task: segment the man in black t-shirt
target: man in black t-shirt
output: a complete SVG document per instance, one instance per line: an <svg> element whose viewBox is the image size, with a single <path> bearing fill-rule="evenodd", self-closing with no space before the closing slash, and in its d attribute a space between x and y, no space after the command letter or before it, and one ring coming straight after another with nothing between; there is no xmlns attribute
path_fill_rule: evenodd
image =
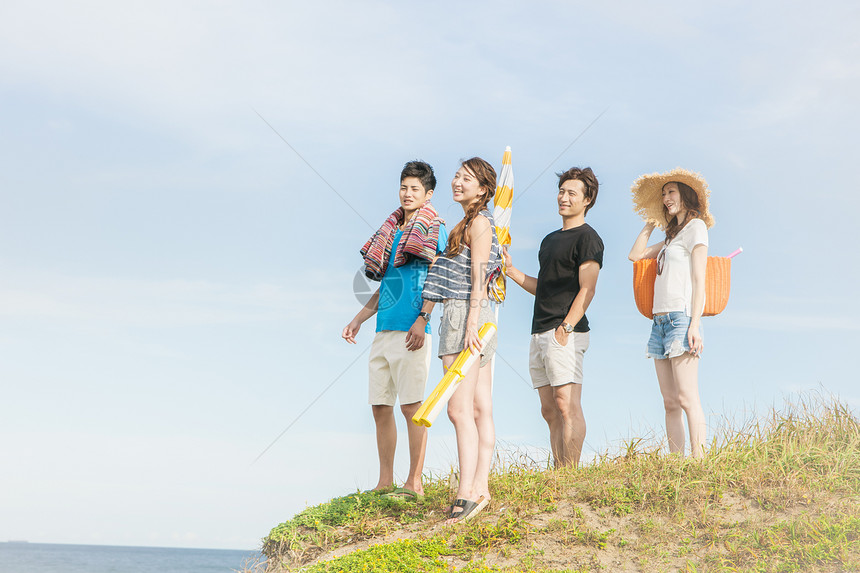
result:
<svg viewBox="0 0 860 573"><path fill-rule="evenodd" d="M533 386L538 390L542 414L549 427L552 452L556 467L579 463L586 430L585 420L581 406L583 356L589 345L589 325L585 312L594 295L599 271L602 266L604 246L599 236L585 221L585 215L597 200L598 181L590 168L572 168L559 175L558 211L562 218L562 227L543 238L538 255L540 266L537 278L526 275L514 267L506 250L505 257L507 276L535 297L529 365Z"/></svg>

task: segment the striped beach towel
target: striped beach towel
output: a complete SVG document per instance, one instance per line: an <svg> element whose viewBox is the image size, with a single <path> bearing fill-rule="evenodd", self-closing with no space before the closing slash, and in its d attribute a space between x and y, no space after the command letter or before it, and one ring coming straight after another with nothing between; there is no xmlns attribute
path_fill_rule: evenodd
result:
<svg viewBox="0 0 860 573"><path fill-rule="evenodd" d="M406 239L399 242L395 251L393 265L397 267L404 265L411 259L416 258L432 262L437 253L440 227L444 222L431 204L427 201L411 220L404 232ZM386 270L390 259L394 236L404 217L402 206L392 213L373 236L365 244L359 252L364 258L366 276L372 280L381 280Z"/></svg>

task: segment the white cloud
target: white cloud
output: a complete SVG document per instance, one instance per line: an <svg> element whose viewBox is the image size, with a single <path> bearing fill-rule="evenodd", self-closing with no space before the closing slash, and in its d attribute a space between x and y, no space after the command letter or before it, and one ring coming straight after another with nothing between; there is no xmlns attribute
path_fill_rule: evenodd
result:
<svg viewBox="0 0 860 573"><path fill-rule="evenodd" d="M239 9L229 4L185 2L114 3L93 1L73 4L12 2L0 24L0 69L7 84L43 91L94 108L117 121L178 133L201 144L232 148L260 144L246 128L258 122L251 108L258 111L289 139L299 129L323 144L339 145L347 132L384 145L417 129L433 133L442 125L468 125L477 132L491 127L481 115L498 113L501 132L558 123L588 101L583 92L558 89L563 80L556 67L589 60L586 53L567 54L527 40L534 23L498 43L499 30L509 25L505 18L518 17L520 8L487 11L467 5L435 10L381 2L358 4L346 2L299 4L246 3ZM522 76L537 71L541 82L522 81Z"/></svg>
<svg viewBox="0 0 860 573"><path fill-rule="evenodd" d="M823 332L831 330L846 332L860 332L860 318L851 299L829 293L824 289L819 289L813 293L807 293L802 290L797 294L785 294L757 295L751 292L744 292L745 298L743 306L733 307L719 317L721 327L755 329L768 331ZM841 276L840 281L849 279Z"/></svg>
<svg viewBox="0 0 860 573"><path fill-rule="evenodd" d="M55 93L101 103L104 112L122 114L129 108L154 121L203 129L216 113L218 123L233 122L233 132L239 124L225 117L251 117L250 105L275 122L329 122L342 125L345 119L366 124L363 129L370 132L379 118L413 113L418 107L426 114L438 108L439 100L432 95L433 80L421 69L428 60L420 56L432 41L436 50L452 52L429 35L420 42L414 41L419 32L413 28L404 36L399 11L343 2L320 4L246 4L239 10L228 4L157 2L127 4L93 1L74 4L16 2L5 8L0 28L0 66L8 82L22 85L37 84Z"/></svg>
<svg viewBox="0 0 860 573"><path fill-rule="evenodd" d="M815 313L807 314L781 311L767 312L754 312L746 311L742 313L735 312L728 314L722 321L725 326L770 331L804 331L808 329L819 330L829 330L849 332L860 332L860 324L855 317L843 315L823 315Z"/></svg>
<svg viewBox="0 0 860 573"><path fill-rule="evenodd" d="M311 314L346 316L355 310L354 298L348 289L352 278L348 273L333 271L310 271L303 276L301 282L218 283L204 280L157 280L92 277L76 277L44 274L37 277L17 275L12 271L0 285L0 315L8 317L167 327L176 326L270 322L305 317Z"/></svg>

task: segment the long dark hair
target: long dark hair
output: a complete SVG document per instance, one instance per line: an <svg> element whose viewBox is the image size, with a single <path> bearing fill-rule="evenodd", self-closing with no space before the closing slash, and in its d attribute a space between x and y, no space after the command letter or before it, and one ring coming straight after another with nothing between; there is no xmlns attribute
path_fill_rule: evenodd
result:
<svg viewBox="0 0 860 573"><path fill-rule="evenodd" d="M485 188L486 192L467 208L464 218L449 232L447 248L445 254L449 257L455 256L461 252L466 242L466 235L472 222L479 213L486 208L490 200L494 196L496 188L496 172L490 163L478 157L474 157L461 162L461 166L466 168L477 180L480 186Z"/></svg>
<svg viewBox="0 0 860 573"><path fill-rule="evenodd" d="M663 215L667 222L665 243L668 244L683 228L686 224L696 218L700 218L700 204L698 194L688 185L679 181L670 181L663 185L663 188L670 183L674 183L678 186L679 192L683 205L687 212L684 222L679 222L677 216L669 217L668 210L664 204L663 208Z"/></svg>

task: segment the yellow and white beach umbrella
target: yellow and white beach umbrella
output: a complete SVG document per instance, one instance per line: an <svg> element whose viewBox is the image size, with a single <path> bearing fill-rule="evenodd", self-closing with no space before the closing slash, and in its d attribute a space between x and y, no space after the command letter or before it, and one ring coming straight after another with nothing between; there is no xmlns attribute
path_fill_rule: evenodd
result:
<svg viewBox="0 0 860 573"><path fill-rule="evenodd" d="M504 153L502 168L497 183L497 187L494 199L494 207L493 216L495 223L497 237L500 245L506 246L511 244L510 228L514 181L512 166L512 158L511 149L508 145ZM504 274L506 270L503 265L503 275L498 277L490 286L491 293L496 302L504 302L505 294L505 283Z"/></svg>
<svg viewBox="0 0 860 573"><path fill-rule="evenodd" d="M416 425L430 427L473 365L479 362L480 354L477 352L473 353L470 347L461 351L453 363L447 370L440 382L418 409L412 420ZM497 328L493 322L487 322L481 326L478 335L483 345L487 345L495 335Z"/></svg>

